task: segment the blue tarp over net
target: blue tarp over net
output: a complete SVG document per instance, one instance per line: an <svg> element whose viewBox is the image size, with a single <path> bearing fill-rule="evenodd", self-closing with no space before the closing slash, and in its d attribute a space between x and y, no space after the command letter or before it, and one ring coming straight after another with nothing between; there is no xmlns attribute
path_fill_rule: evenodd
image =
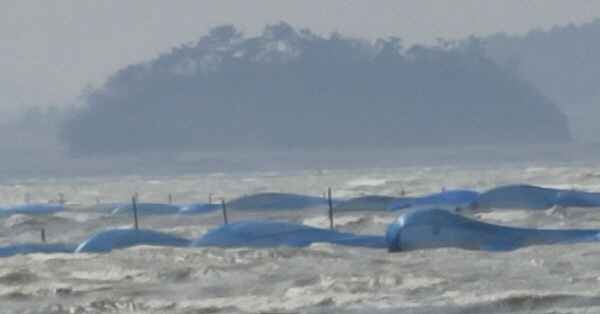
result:
<svg viewBox="0 0 600 314"><path fill-rule="evenodd" d="M322 242L350 246L381 248L387 247L384 236L366 235L360 235L352 233L341 232L318 228L305 225L284 222L268 221L242 221L219 227L192 241L190 246L207 246L228 248L233 247L304 247L314 243Z"/></svg>
<svg viewBox="0 0 600 314"><path fill-rule="evenodd" d="M173 246L180 247L188 246L190 242L188 239L182 238L174 235L146 229L111 229L96 233L82 243L77 247L76 252L107 252L116 249L129 247L139 245Z"/></svg>
<svg viewBox="0 0 600 314"><path fill-rule="evenodd" d="M454 207L471 206L479 195L479 192L467 189L451 189L436 193L414 198L398 200L389 204L387 209L392 211L417 206L452 206Z"/></svg>
<svg viewBox="0 0 600 314"><path fill-rule="evenodd" d="M261 194L256 194L239 197L227 203L227 207L237 210L257 211L262 210L295 209L301 209L328 204L328 200L321 197L315 197L297 194L285 193L259 193Z"/></svg>
<svg viewBox="0 0 600 314"><path fill-rule="evenodd" d="M556 205L567 207L600 207L600 193L596 192L590 192L575 190L562 191L564 192L559 193L556 201Z"/></svg>
<svg viewBox="0 0 600 314"><path fill-rule="evenodd" d="M17 214L38 215L42 215L53 214L62 211L67 210L67 208L61 205L51 204L22 204L24 205L19 205L0 207L0 214L5 215Z"/></svg>
<svg viewBox="0 0 600 314"><path fill-rule="evenodd" d="M137 203L136 206L137 213L141 215L164 215L177 214L181 207L166 204L156 203ZM112 212L112 214L131 214L133 211L133 204L124 204L115 208Z"/></svg>
<svg viewBox="0 0 600 314"><path fill-rule="evenodd" d="M217 204L205 203L199 203L197 204L189 204L184 206L179 209L178 214L200 214L213 212L221 208L221 205Z"/></svg>
<svg viewBox="0 0 600 314"><path fill-rule="evenodd" d="M0 247L0 257L7 257L19 254L42 253L73 253L77 247L77 244L64 244L58 243L54 244L44 243L25 243L21 244L16 244Z"/></svg>
<svg viewBox="0 0 600 314"><path fill-rule="evenodd" d="M386 236L389 251L396 252L419 249L453 247L474 250L503 251L512 250L532 245L586 242L598 241L600 230L596 229L546 229L515 227L492 224L471 219L446 210L433 208L412 211L391 223L388 228Z"/></svg>
<svg viewBox="0 0 600 314"><path fill-rule="evenodd" d="M564 190L521 184L513 184L496 187L488 190L480 194L475 203L475 207L480 208L489 208L508 209L512 208L531 209L547 209L555 205L559 193L563 192Z"/></svg>

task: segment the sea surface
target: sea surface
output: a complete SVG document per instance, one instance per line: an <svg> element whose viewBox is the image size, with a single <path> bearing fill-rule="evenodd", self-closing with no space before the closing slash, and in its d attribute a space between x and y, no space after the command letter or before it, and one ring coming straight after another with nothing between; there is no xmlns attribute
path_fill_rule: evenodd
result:
<svg viewBox="0 0 600 314"><path fill-rule="evenodd" d="M67 253L18 255L0 259L0 302L3 313L600 313L600 242L566 245L538 246L500 253L444 248L390 254L386 250L318 244L305 248L252 249L184 248L141 246L104 253ZM109 228L130 228L134 221L127 215L111 215L110 209L137 196L139 202L167 203L170 197L175 204L229 201L243 195L264 192L283 192L322 196L331 187L334 199L346 199L365 195L416 196L452 188L468 188L482 191L502 184L525 183L551 187L600 191L600 166L589 165L525 165L379 168L344 170L311 170L147 176L82 177L66 179L5 179L0 182L0 205L65 202L69 210L51 215L22 215L0 216L0 245L40 241L40 232L43 228L48 242L79 243L97 231ZM600 208L568 209L561 211L539 210L503 210L469 211L464 214L485 221L507 225L558 228L600 228ZM221 211L200 215L140 216L140 226L194 239L224 222ZM335 229L368 234L383 234L388 224L403 212L358 211L336 214ZM279 219L323 227L329 226L326 207L294 211L229 212L229 221L252 219Z"/></svg>

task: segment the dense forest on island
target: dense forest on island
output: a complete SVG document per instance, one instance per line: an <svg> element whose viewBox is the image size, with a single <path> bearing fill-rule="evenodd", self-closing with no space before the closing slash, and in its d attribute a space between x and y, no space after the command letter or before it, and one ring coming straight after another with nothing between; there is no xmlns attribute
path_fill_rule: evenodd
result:
<svg viewBox="0 0 600 314"><path fill-rule="evenodd" d="M553 101L560 110L568 117L571 131L574 138L581 142L598 142L600 138L600 126L598 122L600 118L600 19L596 19L591 22L580 25L571 24L560 26L556 26L548 30L534 29L523 35L511 35L500 33L484 38L482 45L486 55L504 68L511 69L519 76L535 85L539 91Z"/></svg>
<svg viewBox="0 0 600 314"><path fill-rule="evenodd" d="M231 24L215 28L196 42L180 46L149 61L131 65L112 75L103 86L88 91L84 99L85 106L74 111L61 127L60 137L73 155L112 155L171 150L247 151L252 150L326 149L360 149L499 144L571 142L566 118L551 101L509 67L500 66L486 54L481 40L471 37L462 45L420 46L404 47L400 38L392 37L371 41L343 37L336 32L325 38L305 29L297 30L283 22L265 28L261 36L247 38Z"/></svg>

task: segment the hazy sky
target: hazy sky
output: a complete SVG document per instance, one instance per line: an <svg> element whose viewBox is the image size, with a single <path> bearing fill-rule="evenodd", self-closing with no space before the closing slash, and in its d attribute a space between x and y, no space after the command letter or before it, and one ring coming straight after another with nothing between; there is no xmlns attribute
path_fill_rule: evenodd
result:
<svg viewBox="0 0 600 314"><path fill-rule="evenodd" d="M366 1L344 0L311 0L293 1L271 0L175 1L119 1L60 0L52 1L0 0L0 112L30 105L66 104L72 101L88 83L99 87L108 76L126 65L150 59L184 43L194 42L211 28L224 24L233 24L248 36L258 35L266 25L284 21L296 28L307 28L325 37L335 30L346 36L373 39L378 37L395 36L402 38L407 46L416 43L433 43L435 38L454 39L472 35L483 36L497 32L523 33L534 28L548 29L555 25L582 24L600 16L600 1L594 0L567 1L563 0L528 1L494 0L422 0L406 1L394 0Z"/></svg>

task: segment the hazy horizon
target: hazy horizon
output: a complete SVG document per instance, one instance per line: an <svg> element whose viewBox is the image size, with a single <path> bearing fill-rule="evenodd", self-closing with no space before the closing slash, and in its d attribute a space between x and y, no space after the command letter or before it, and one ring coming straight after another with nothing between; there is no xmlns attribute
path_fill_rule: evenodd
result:
<svg viewBox="0 0 600 314"><path fill-rule="evenodd" d="M28 2L6 1L0 14L0 42L3 48L0 52L0 60L3 70L0 74L0 112L8 113L31 106L65 105L80 104L76 98L87 85L100 87L109 76L128 65L153 59L183 44L195 41L213 27L224 24L232 24L249 36L260 34L264 26L285 21L295 28L308 28L317 34L326 37L335 32L350 37L364 38L373 41L381 37L395 36L401 38L405 45L437 43L438 39L453 40L474 36L483 37L499 32L510 35L524 34L533 29L548 30L555 26L589 23L600 15L600 3L596 1L580 1L575 5L562 1L525 2L521 1L424 1L412 2L380 1L375 4L369 1L304 1L297 3L264 1L195 2L95 1Z"/></svg>
<svg viewBox="0 0 600 314"><path fill-rule="evenodd" d="M375 47L383 43L392 44L397 36L403 54L418 44L426 44L424 52L449 45L458 47L474 35L481 39L499 34L511 40L512 50L495 50L492 55L509 78L516 74L528 80L519 89L532 91L519 102L546 103L560 109L560 114L568 117L571 136L583 143L599 142L600 130L594 122L600 113L594 104L600 97L594 91L595 76L583 73L580 79L587 79L590 87L581 92L577 88L579 71L571 72L563 92L559 78L548 74L543 70L570 71L567 67L577 63L556 64L566 49L585 62L597 62L588 52L594 45L577 47L577 36L572 36L569 46L539 58L521 54L525 61L513 69L514 54L523 52L518 43L561 46L551 40L557 32L591 32L592 37L600 35L593 29L599 25L600 3L591 1L572 6L560 1L532 2L508 1L464 1L444 2L426 1L414 3L351 1L316 2L308 1L291 5L268 1L194 2L162 3L102 1L85 3L66 1L55 4L9 2L1 14L3 30L0 36L4 48L0 53L3 71L0 75L0 130L4 136L0 148L4 152L5 174L32 173L77 173L74 169L98 168L110 171L111 167L125 171L131 167L130 157L93 157L80 161L65 155L67 146L56 139L60 122L73 115L72 108L89 107L90 94L101 89L112 78L137 65L168 59L171 54L191 47L215 26L231 24L247 38L254 38L263 32L265 26L285 22L298 31L309 30L318 38L329 39L336 32L344 39L365 40ZM176 159L177 169L251 169L249 161L232 161L230 157L178 159L189 150L193 155L202 150L200 146L171 152L151 153L139 158L146 166L139 168L149 170ZM255 168L265 168L310 166L312 162L301 156L297 163L276 154L269 159L275 167L263 167L254 163ZM430 139L451 134L439 127L446 112L442 111L435 120L427 121L439 134L430 133ZM521 125L526 136L528 127L545 135L555 131L525 122L505 126L506 130ZM366 144L389 141L379 133L364 134ZM498 160L517 160L527 155L499 152ZM457 95L443 94L454 100L466 97L467 103L477 101L466 92ZM561 130L565 126L559 120L542 118L537 123L543 121ZM309 152L316 147L295 146L293 141L283 151L296 149ZM294 135L301 145L311 138L301 133ZM343 145L348 140L340 137L340 151L357 148ZM381 157L384 164L395 165L390 160L395 153ZM426 162L448 156L439 152L440 156L423 160L423 156L412 156ZM494 161L494 156L479 150L475 159L485 156ZM386 125L394 125L385 119L393 115L389 113L378 118ZM468 160L468 154L453 151L449 146L450 156L461 155ZM345 161L351 166L361 165L360 158ZM103 138L130 137L124 134L107 134ZM469 116L458 119L462 125L470 125ZM551 148L545 152L537 151L541 156L558 152ZM266 148L250 143L249 148L260 151ZM337 165L334 157L321 165ZM526 60L549 60L550 64L530 62ZM497 121L491 119L480 125L488 127ZM451 124L444 127L452 131L461 128ZM365 165L372 164L371 156L362 160ZM207 147L208 156L215 152L215 147ZM464 136L480 133L476 131L465 131ZM389 152L389 148L373 145L378 149ZM518 94L507 90L497 94ZM247 132L249 138L256 140L257 136ZM126 130L130 127L126 122L120 126ZM370 129L365 121L360 129ZM98 116L96 124L107 119ZM533 97L536 88L542 95ZM291 126L284 118L280 124ZM251 20L246 17L248 12L253 14ZM397 164L411 164L403 160ZM43 10L43 18L37 18ZM548 155L548 160L557 159Z"/></svg>

